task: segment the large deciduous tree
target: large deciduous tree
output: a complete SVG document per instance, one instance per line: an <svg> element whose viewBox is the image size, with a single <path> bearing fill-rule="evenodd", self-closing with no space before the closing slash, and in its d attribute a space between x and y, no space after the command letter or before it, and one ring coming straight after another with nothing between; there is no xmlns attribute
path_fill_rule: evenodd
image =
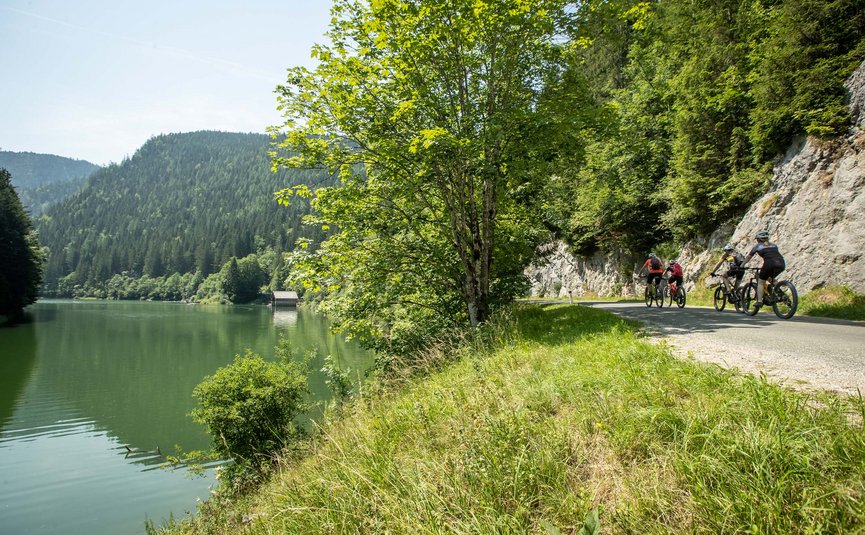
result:
<svg viewBox="0 0 865 535"><path fill-rule="evenodd" d="M547 0L335 0L328 44L315 46L313 54L319 63L315 70L291 68L287 84L277 90L286 121L273 132L284 134L274 155L275 166L301 167L324 166L339 174L344 184L338 188L297 187L277 193L283 203L296 194L312 195L318 223L336 228L328 240L304 261L314 280L307 283L326 285L329 297L324 303L356 332L383 335L422 315L426 321L466 321L474 326L486 321L497 301L511 298L522 289L522 271L543 233L529 204L537 167L527 164L540 156L532 147L553 128L561 128L550 107L543 105L545 81L556 75L559 32L568 15L564 1Z"/></svg>
<svg viewBox="0 0 865 535"><path fill-rule="evenodd" d="M24 307L36 301L37 293L42 278L42 253L37 241L30 219L23 207L17 193L11 183L11 176L7 170L0 168L0 314L14 318L20 314Z"/></svg>

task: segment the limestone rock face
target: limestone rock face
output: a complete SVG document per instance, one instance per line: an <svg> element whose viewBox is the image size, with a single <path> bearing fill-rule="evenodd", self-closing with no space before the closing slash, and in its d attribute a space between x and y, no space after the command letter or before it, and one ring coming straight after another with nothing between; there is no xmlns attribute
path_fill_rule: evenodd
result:
<svg viewBox="0 0 865 535"><path fill-rule="evenodd" d="M822 142L813 138L798 140L775 166L770 190L755 202L737 226L720 228L709 237L689 243L680 253L679 260L684 267L689 288L693 289L695 277L713 267L724 244L729 240L743 253L748 253L755 243L754 236L758 230L769 230L772 241L778 245L787 262L787 269L781 278L792 280L802 293L827 285L843 284L860 293L865 293L865 61L846 83L853 121L846 137L830 142ZM639 264L617 252L581 259L568 254L563 243L550 244L551 252L546 265L532 267L526 272L532 281L532 295L567 297L569 289L574 296L590 293L601 295L628 295L634 292L632 272ZM752 260L751 265L759 265L760 260Z"/></svg>
<svg viewBox="0 0 865 535"><path fill-rule="evenodd" d="M800 291L808 291L826 285L844 284L861 293L865 293L865 130L865 62L844 85L849 90L851 111L854 121L846 137L829 143L810 138L797 142L775 167L770 190L753 204L732 234L730 240L742 253L748 253L755 243L754 235L761 229L769 230L772 241L778 245L787 262L787 269L782 277L793 281ZM715 249L722 247L724 243L716 242L708 246ZM698 256L694 262L706 261Z"/></svg>
<svg viewBox="0 0 865 535"><path fill-rule="evenodd" d="M619 253L607 254L598 254L586 259L573 256L568 252L564 243L556 242L546 246L545 261L529 267L526 272L532 283L531 295L537 297L578 297L590 294L605 296L632 295L634 291L632 281L627 270L634 267L627 257Z"/></svg>

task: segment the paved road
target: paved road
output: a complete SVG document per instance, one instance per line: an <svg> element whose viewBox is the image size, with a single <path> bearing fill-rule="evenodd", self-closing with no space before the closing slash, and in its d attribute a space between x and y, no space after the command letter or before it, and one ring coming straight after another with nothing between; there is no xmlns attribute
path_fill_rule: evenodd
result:
<svg viewBox="0 0 865 535"><path fill-rule="evenodd" d="M857 322L800 316L785 320L778 319L768 308L752 318L728 309L720 313L711 308L698 307L651 309L640 303L579 302L579 304L604 309L624 317L644 322L651 332L666 339L682 355L692 353L695 358L714 362L753 373L763 372L775 380L801 388L814 387L857 395L857 388L865 396L865 322Z"/></svg>

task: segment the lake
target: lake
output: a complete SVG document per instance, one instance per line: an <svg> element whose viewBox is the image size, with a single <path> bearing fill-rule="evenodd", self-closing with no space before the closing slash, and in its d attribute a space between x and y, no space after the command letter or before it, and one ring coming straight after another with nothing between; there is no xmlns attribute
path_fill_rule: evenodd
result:
<svg viewBox="0 0 865 535"><path fill-rule="evenodd" d="M162 469L166 454L174 454L176 444L186 451L209 447L208 433L187 415L197 405L191 393L199 382L248 348L273 361L274 349L282 336L289 340L300 360L314 350L309 381L314 400L326 400L330 395L320 371L324 356L331 355L339 369L348 370L356 381L371 364L373 355L329 333L326 319L305 309L277 309L261 306L213 306L170 303L110 301L41 301L29 307L30 323L0 329L0 534L95 534L144 533L147 518L158 526L172 514L176 519L195 511L197 500L206 498L215 482L209 469L204 477L193 477L184 470Z"/></svg>

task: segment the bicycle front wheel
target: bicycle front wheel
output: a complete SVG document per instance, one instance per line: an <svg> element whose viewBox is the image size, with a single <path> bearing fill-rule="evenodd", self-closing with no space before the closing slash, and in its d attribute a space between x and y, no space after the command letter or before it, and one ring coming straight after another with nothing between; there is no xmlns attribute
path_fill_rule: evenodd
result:
<svg viewBox="0 0 865 535"><path fill-rule="evenodd" d="M686 292L684 286L680 287L677 287L677 296L676 300L678 308L684 308L686 303Z"/></svg>
<svg viewBox="0 0 865 535"><path fill-rule="evenodd" d="M723 311L726 305L726 297L723 286L718 286L714 293L714 306L717 311Z"/></svg>
<svg viewBox="0 0 865 535"><path fill-rule="evenodd" d="M778 317L784 319L790 319L795 313L798 306L798 295L795 287L790 281L783 281L775 285L774 290L774 301L772 305L773 310Z"/></svg>

